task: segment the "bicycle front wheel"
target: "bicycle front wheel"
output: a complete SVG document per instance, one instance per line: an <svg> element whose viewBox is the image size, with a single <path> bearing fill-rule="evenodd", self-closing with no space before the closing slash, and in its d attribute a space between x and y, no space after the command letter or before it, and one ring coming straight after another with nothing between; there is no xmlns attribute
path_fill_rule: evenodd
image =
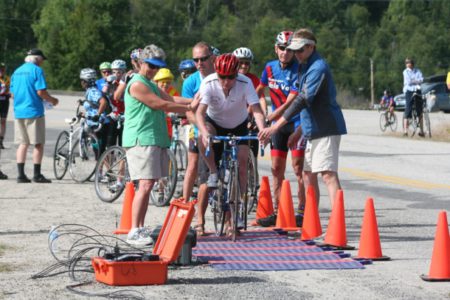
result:
<svg viewBox="0 0 450 300"><path fill-rule="evenodd" d="M240 200L240 189L238 175L238 170L237 165L232 167L230 171L230 180L228 192L229 192L229 200L231 213L232 231L231 237L232 241L236 241L238 233L239 224L240 218L239 212Z"/></svg>
<svg viewBox="0 0 450 300"><path fill-rule="evenodd" d="M130 181L130 175L129 177L128 167L125 150L119 146L111 146L101 156L99 159L95 169L95 173L94 184L96 193L100 200L106 202L110 203L116 200L122 193L125 187L125 184Z"/></svg>
<svg viewBox="0 0 450 300"><path fill-rule="evenodd" d="M386 117L385 113L381 113L383 114L380 114L380 128L383 133L386 129L387 125Z"/></svg>
<svg viewBox="0 0 450 300"><path fill-rule="evenodd" d="M215 236L221 236L224 231L225 220L226 206L226 190L222 181L219 181L219 185L217 189L212 189L209 193L210 202L211 208L213 214L213 218L215 231Z"/></svg>
<svg viewBox="0 0 450 300"><path fill-rule="evenodd" d="M168 176L159 179L155 183L150 194L150 199L153 204L158 207L167 206L170 202L174 193L176 187L177 177L178 172L177 171L177 162L175 156L171 150L167 150L169 158L169 165Z"/></svg>
<svg viewBox="0 0 450 300"><path fill-rule="evenodd" d="M424 126L425 131L425 135L431 138L432 137L431 128L431 124L429 115L428 110L427 108L424 108L423 115Z"/></svg>
<svg viewBox="0 0 450 300"><path fill-rule="evenodd" d="M53 161L53 167L55 178L60 181L65 175L67 171L69 164L70 143L69 142L69 133L64 130L59 135L56 142L54 150Z"/></svg>
<svg viewBox="0 0 450 300"><path fill-rule="evenodd" d="M253 208L257 206L258 194L257 196L259 185L259 177L257 167L257 161L252 151L250 149L249 154L247 166L247 192L248 196L247 207L247 213L250 214Z"/></svg>
<svg viewBox="0 0 450 300"><path fill-rule="evenodd" d="M72 177L77 183L82 183L90 179L94 173L97 162L99 151L99 143L97 138L93 133L87 134L79 140L77 140L73 146L72 151L70 158L70 166L69 170Z"/></svg>
<svg viewBox="0 0 450 300"><path fill-rule="evenodd" d="M395 132L397 129L398 123L397 118L395 113L392 113L389 118L389 125L391 129L391 131Z"/></svg>
<svg viewBox="0 0 450 300"><path fill-rule="evenodd" d="M182 193L183 193L183 184L186 168L187 170L188 157L187 159L188 153L188 151L186 146L184 142L180 140L176 140L175 143L174 149L174 153L177 163L177 179L175 191L174 193L176 197L181 197Z"/></svg>

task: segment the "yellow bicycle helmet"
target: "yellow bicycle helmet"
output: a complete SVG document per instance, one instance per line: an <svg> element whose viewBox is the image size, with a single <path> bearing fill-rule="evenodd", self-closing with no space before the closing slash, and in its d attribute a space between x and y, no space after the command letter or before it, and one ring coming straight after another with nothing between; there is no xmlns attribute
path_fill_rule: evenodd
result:
<svg viewBox="0 0 450 300"><path fill-rule="evenodd" d="M173 81L174 77L174 76L170 70L171 69L165 68L161 68L156 74L153 79L155 81L163 81L161 80Z"/></svg>

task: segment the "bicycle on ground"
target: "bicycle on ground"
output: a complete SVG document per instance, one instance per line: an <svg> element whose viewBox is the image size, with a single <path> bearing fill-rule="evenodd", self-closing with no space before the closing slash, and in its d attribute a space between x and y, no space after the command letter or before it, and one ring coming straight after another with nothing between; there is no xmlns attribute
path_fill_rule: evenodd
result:
<svg viewBox="0 0 450 300"><path fill-rule="evenodd" d="M55 178L59 180L63 179L68 169L71 176L76 182L81 183L89 180L94 173L97 162L100 152L100 144L95 133L101 130L102 125L99 121L95 126L88 126L86 120L91 120L91 118L86 116L82 110L83 104L85 100L78 100L78 105L75 118L69 119L64 120L70 127L69 133L66 129L59 134L55 145L53 157L53 167ZM75 126L81 124L77 127Z"/></svg>
<svg viewBox="0 0 450 300"><path fill-rule="evenodd" d="M247 229L248 199L248 192L244 194L243 203L241 200L241 191L239 182L239 165L237 157L238 147L238 142L244 140L252 140L258 138L255 136L212 136L207 146L206 153L208 157L210 150L210 143L216 141L223 142L223 151L218 170L218 178L219 180L217 189L211 189L209 195L209 202L213 215L215 231L216 236L220 236L224 234L225 223L227 223L229 218L231 225L231 238L234 242L239 234L239 223L242 222L244 231ZM263 155L263 148L261 144L261 155Z"/></svg>

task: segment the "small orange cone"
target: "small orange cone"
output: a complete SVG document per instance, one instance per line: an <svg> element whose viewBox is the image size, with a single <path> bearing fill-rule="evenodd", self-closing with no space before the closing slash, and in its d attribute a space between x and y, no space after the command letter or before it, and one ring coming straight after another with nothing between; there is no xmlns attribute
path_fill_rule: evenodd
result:
<svg viewBox="0 0 450 300"><path fill-rule="evenodd" d="M286 231L296 231L300 229L300 228L296 226L296 222L292 197L291 193L290 182L287 180L283 180L280 195L279 205L277 218L275 228L280 228Z"/></svg>
<svg viewBox="0 0 450 300"><path fill-rule="evenodd" d="M345 218L345 213L343 195L343 191L338 189L336 196L333 206L327 230L325 237L323 246L330 246L337 249L342 250L352 250L356 248L347 245L346 229Z"/></svg>
<svg viewBox="0 0 450 300"><path fill-rule="evenodd" d="M256 222L258 219L265 218L273 214L274 212L272 198L270 188L269 180L268 176L262 176L262 180L261 182L258 202L257 207L256 216L256 220L255 220L250 224L253 226L258 226L257 222Z"/></svg>
<svg viewBox="0 0 450 300"><path fill-rule="evenodd" d="M426 281L450 281L450 241L447 218L447 215L445 211L441 211L439 214L434 244L429 275L421 275L421 278Z"/></svg>
<svg viewBox="0 0 450 300"><path fill-rule="evenodd" d="M134 198L135 192L134 186L133 182L129 182L126 184L125 191L125 197L123 205L122 214L119 228L118 228L112 233L117 234L128 234L131 228L132 222L132 203Z"/></svg>
<svg viewBox="0 0 450 300"><path fill-rule="evenodd" d="M368 259L376 261L385 260L390 260L390 257L384 256L383 257L382 253L377 222L374 206L373 198L367 198L366 203L361 232L359 248L358 255L355 259Z"/></svg>
<svg viewBox="0 0 450 300"><path fill-rule="evenodd" d="M313 185L309 185L307 189L306 198L306 203L304 212L304 216L302 230L301 240L310 240L316 238L322 234L322 230L317 204L315 192Z"/></svg>

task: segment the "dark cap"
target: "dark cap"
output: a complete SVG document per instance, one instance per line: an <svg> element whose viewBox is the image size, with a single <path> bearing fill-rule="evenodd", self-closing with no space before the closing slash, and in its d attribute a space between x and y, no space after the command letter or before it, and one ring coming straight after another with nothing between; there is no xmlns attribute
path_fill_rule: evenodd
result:
<svg viewBox="0 0 450 300"><path fill-rule="evenodd" d="M34 48L30 50L27 53L27 55L36 55L41 56L44 60L47 59L46 57L40 49Z"/></svg>

